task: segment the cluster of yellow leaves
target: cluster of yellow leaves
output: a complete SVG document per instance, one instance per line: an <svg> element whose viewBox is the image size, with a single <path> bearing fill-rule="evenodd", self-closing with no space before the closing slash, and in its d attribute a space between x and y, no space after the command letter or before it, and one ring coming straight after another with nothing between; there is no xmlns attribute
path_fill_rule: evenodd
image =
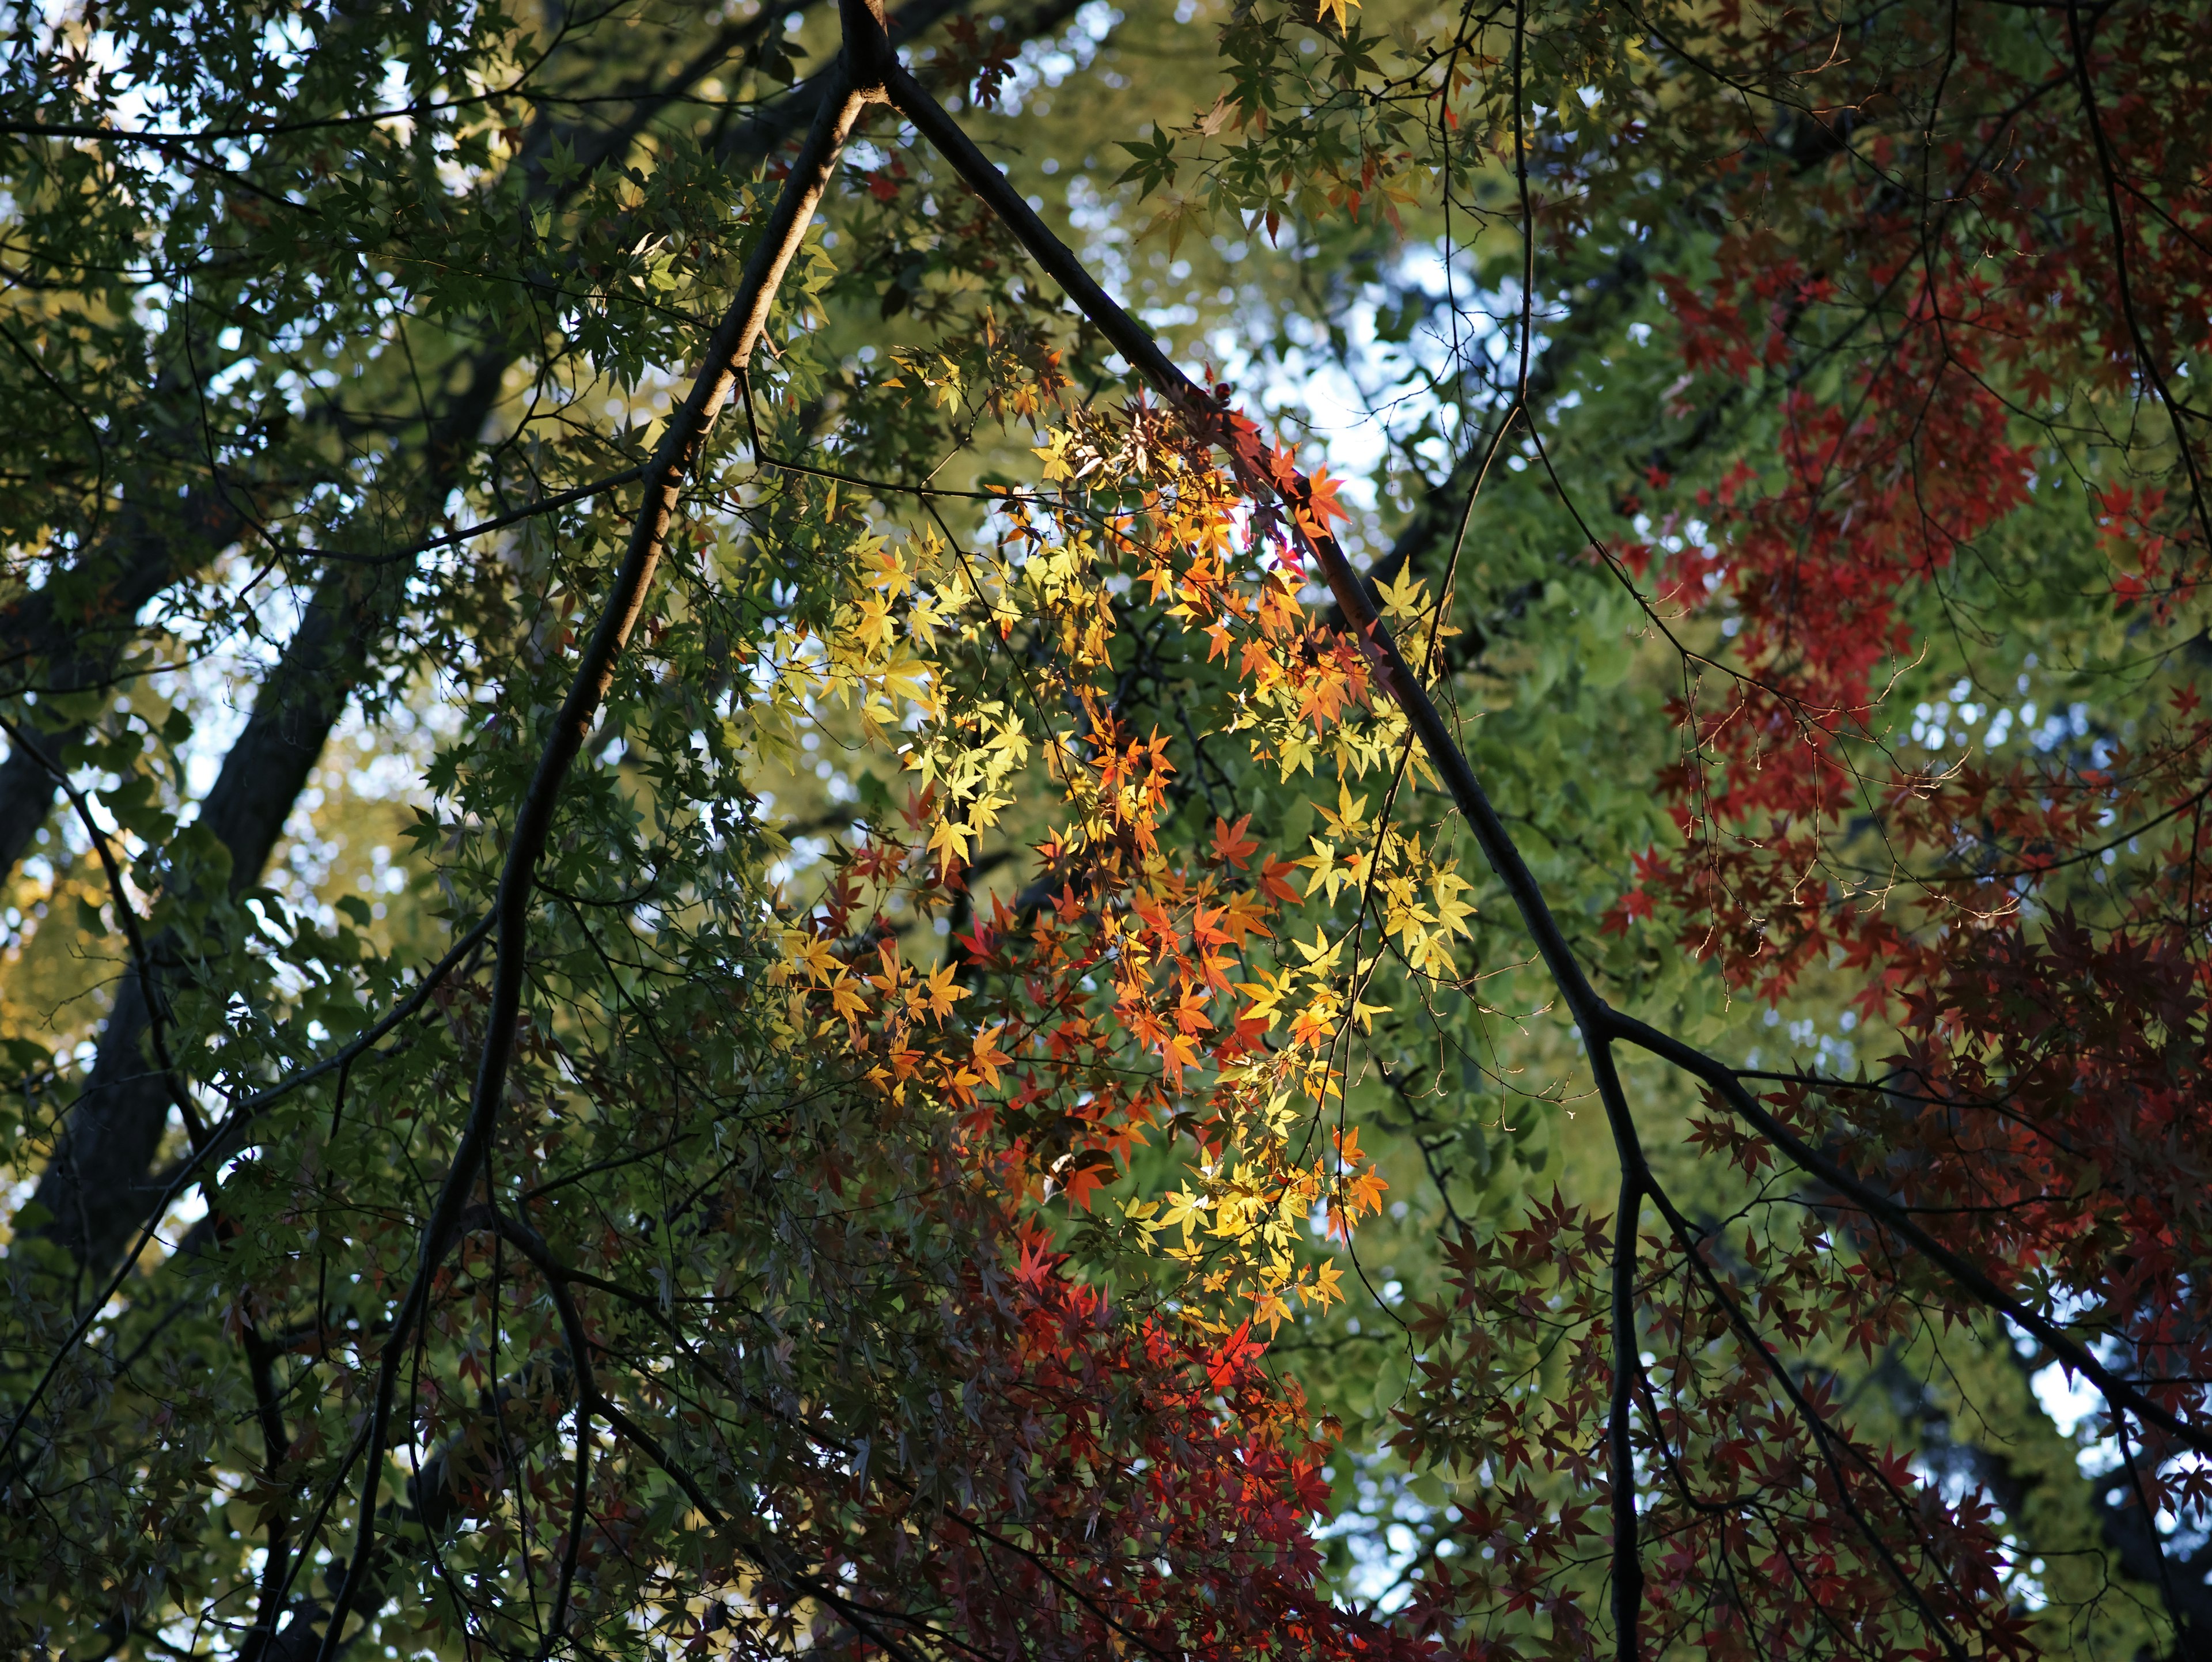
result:
<svg viewBox="0 0 2212 1662"><path fill-rule="evenodd" d="M1387 936L1395 937L1407 965L1416 974L1457 981L1461 973L1448 945L1451 936L1471 937L1466 921L1475 913L1472 904L1460 898L1474 886L1394 825L1370 824L1366 818L1369 797L1352 798L1348 785L1340 784L1338 809L1320 808L1329 834L1310 837L1310 852L1294 864L1310 873L1305 892L1309 898L1319 892L1333 904L1341 887L1370 898Z"/></svg>
<svg viewBox="0 0 2212 1662"><path fill-rule="evenodd" d="M821 633L797 623L768 632L749 659L731 664L732 687L725 719L733 749L756 762L796 760L805 733L819 730L825 715L842 707L857 716L864 742L881 746L911 721L931 721L940 715L942 693L933 654L939 631L970 603L962 574L956 569L935 587L919 581L935 552L928 538L895 546L882 537L865 539L856 556L860 579L836 611L831 625Z"/></svg>
<svg viewBox="0 0 2212 1662"><path fill-rule="evenodd" d="M1074 487L1087 478L1123 479L1164 474L1171 488L1154 492L1141 519L1113 525L1109 534L1142 563L1146 598L1209 638L1208 658L1231 661L1244 683L1231 731L1251 731L1259 755L1275 761L1285 780L1327 758L1341 773L1358 779L1404 752L1408 728L1395 703L1371 698L1370 666L1355 640L1309 623L1298 599L1301 573L1280 559L1250 584L1232 579L1231 566L1249 528L1244 504L1233 486L1158 412L1139 405L1119 420L1097 411L1074 415L1036 450L1047 478ZM1081 558L1083 575L1092 559L1087 531L1079 522L1066 526L1056 558ZM1102 661L1111 614L1102 603L1085 639L1085 662ZM1420 586L1397 592L1426 615ZM1429 637L1424 631L1407 642L1425 655Z"/></svg>
<svg viewBox="0 0 2212 1662"><path fill-rule="evenodd" d="M932 391L940 404L957 410L961 401L963 375L961 366L951 357L942 353L901 348L893 350L890 356L900 373L886 378L882 384L889 388L918 385Z"/></svg>
<svg viewBox="0 0 2212 1662"><path fill-rule="evenodd" d="M945 408L959 411L967 403L997 420L1041 417L1045 407L1069 383L1060 365L1060 352L1032 321L1018 320L1009 327L988 309L972 330L941 339L933 350L896 348L889 354L894 371L880 383L886 387L927 388Z"/></svg>
<svg viewBox="0 0 2212 1662"><path fill-rule="evenodd" d="M978 563L948 548L933 530L895 545L880 536L862 542L849 594L837 606L830 628L818 634L799 624L771 634L750 661L737 667L737 691L729 716L742 751L763 761L798 759L805 734L840 707L857 715L863 745L896 760L944 810L931 846L946 862L964 862L1014 800L1011 787L1030 761L1032 737L1023 721L1002 702L970 700L947 714L939 658L945 639L979 641L1010 611L1006 593L1012 577L1001 563Z"/></svg>
<svg viewBox="0 0 2212 1662"><path fill-rule="evenodd" d="M1271 1334L1291 1314L1291 1299L1324 1310L1342 1298L1340 1269L1328 1258L1302 1263L1296 1251L1320 1215L1323 1233L1346 1237L1358 1217L1379 1210L1387 1185L1371 1164L1364 1165L1356 1128L1333 1137L1334 1153L1304 1166L1267 1171L1254 1162L1234 1167L1227 1161L1195 1167L1190 1181L1156 1202L1136 1196L1123 1202L1122 1214L1147 1234L1158 1237L1180 1229L1181 1241L1160 1240L1160 1250L1170 1258L1189 1268L1200 1293L1214 1294L1229 1286L1241 1267L1261 1269L1249 1300L1251 1319L1267 1322Z"/></svg>
<svg viewBox="0 0 2212 1662"><path fill-rule="evenodd" d="M1376 1009L1353 1001L1340 942L1285 941L1273 957L1237 947L1244 975L1229 983L1209 955L1206 897L1198 895L1171 1012L1142 980L1148 961L1141 950L1119 949L1116 1002L1132 1032L1153 1035L1173 1076L1196 1058L1195 1034L1161 1033L1170 1015L1234 1035L1212 1047L1218 1070L1206 1101L1214 1140L1180 1191L1163 1201L1132 1198L1124 1214L1151 1233L1182 1227L1182 1241L1161 1249L1188 1269L1201 1304L1233 1291L1273 1330L1297 1299L1325 1304L1336 1294L1334 1265L1304 1263L1294 1248L1318 1207L1339 1232L1381 1204L1382 1180L1371 1166L1358 1172L1356 1138L1340 1172L1292 1158L1308 1117L1342 1093L1335 1054L1345 1009L1370 1020ZM1048 477L1074 488L1088 478L1123 479L1150 465L1155 481L1140 512L1115 516L1103 539L1135 574L1133 594L1209 640L1209 661L1225 661L1239 672L1243 706L1231 730L1249 729L1286 776L1326 759L1343 780L1385 764L1403 750L1406 731L1395 706L1370 707L1368 664L1355 642L1309 624L1298 598L1298 575L1280 561L1255 573L1237 569L1253 529L1248 507L1212 465L1139 405L1118 421L1093 411L1049 435L1036 453ZM1377 832L1389 886L1376 892L1386 929L1419 958L1455 975L1443 939L1465 930L1464 882L1401 835ZM1070 513L1060 518L1054 555L1031 557L1061 582L1051 596L1071 612L1108 611L1097 588L1091 528ZM1294 868L1269 860L1251 934L1270 934L1257 919L1297 896L1285 880ZM1364 827L1346 788L1333 828L1346 840ZM1203 1014L1213 991L1241 995L1242 1008L1218 1019ZM1173 897L1153 858L1145 874L1161 903ZM1116 773L1110 761L1095 771L1107 787ZM1241 833L1218 829L1217 845ZM1401 596L1419 606L1419 587Z"/></svg>

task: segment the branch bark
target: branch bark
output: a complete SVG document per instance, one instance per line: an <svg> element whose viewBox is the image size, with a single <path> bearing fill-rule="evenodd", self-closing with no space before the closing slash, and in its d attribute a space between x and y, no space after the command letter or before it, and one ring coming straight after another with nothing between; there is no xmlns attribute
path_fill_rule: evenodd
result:
<svg viewBox="0 0 2212 1662"><path fill-rule="evenodd" d="M513 1055L525 976L535 878L566 777L593 723L649 593L674 520L679 490L763 334L774 296L800 244L854 123L881 91L862 81L889 51L877 16L872 50L846 53L826 77L815 122L793 166L738 289L703 354L703 364L646 469L643 497L627 550L546 740L531 785L519 806L495 906L498 941L483 1042L470 1108L446 1178L422 1233L417 1265L384 1346L365 1437L367 1458L355 1548L318 1654L318 1662L335 1662L349 1615L360 1605L375 1576L377 1500L399 1375L427 1308L432 1280L453 1244L496 1123Z"/></svg>

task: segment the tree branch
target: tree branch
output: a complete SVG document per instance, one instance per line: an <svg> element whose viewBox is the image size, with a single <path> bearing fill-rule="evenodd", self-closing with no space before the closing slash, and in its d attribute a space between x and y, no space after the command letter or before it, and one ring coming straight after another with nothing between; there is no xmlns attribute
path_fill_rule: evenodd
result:
<svg viewBox="0 0 2212 1662"><path fill-rule="evenodd" d="M680 487L761 336L776 290L797 250L853 124L872 98L842 58L824 85L815 123L793 166L735 296L706 349L703 365L645 470L644 496L625 555L545 742L535 775L518 808L495 906L498 938L483 1044L468 1115L443 1186L422 1232L418 1263L383 1350L368 1427L368 1461L354 1553L325 1635L318 1662L333 1662L346 1620L367 1583L375 1546L375 1505L402 1361L426 1312L432 1278L449 1251L496 1124L514 1049L524 980L535 871L547 843L562 786L593 721L646 601L672 524Z"/></svg>

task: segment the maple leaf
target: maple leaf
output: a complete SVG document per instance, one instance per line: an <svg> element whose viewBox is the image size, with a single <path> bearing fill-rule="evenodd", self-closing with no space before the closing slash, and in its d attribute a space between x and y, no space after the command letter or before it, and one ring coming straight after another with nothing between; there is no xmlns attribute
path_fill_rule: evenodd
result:
<svg viewBox="0 0 2212 1662"><path fill-rule="evenodd" d="M1100 1188L1111 1183L1119 1174L1118 1162L1109 1151L1093 1148L1072 1156L1055 1172L1055 1180L1060 1184L1064 1199L1072 1208L1088 1211L1091 1195Z"/></svg>
<svg viewBox="0 0 2212 1662"><path fill-rule="evenodd" d="M1235 1328L1206 1361L1206 1373L1208 1387L1218 1392L1226 1388L1231 1380L1243 1372L1261 1353L1262 1346L1249 1337L1252 1320L1249 1316Z"/></svg>
<svg viewBox="0 0 2212 1662"><path fill-rule="evenodd" d="M1295 971L1285 971L1273 974L1263 968L1256 971L1260 979L1255 982L1237 983L1236 989L1253 1001L1238 1016L1240 1021L1264 1019L1270 1028L1279 1017L1280 1002L1295 989Z"/></svg>
<svg viewBox="0 0 2212 1662"><path fill-rule="evenodd" d="M1231 944L1233 937L1231 929L1221 923L1227 908L1218 907L1209 909L1200 904L1193 908L1189 937L1192 947L1201 951L1208 947Z"/></svg>
<svg viewBox="0 0 2212 1662"><path fill-rule="evenodd" d="M1342 1272L1333 1263L1325 1260L1315 1267L1304 1296L1325 1312L1333 1302L1341 1301L1345 1296L1341 1290Z"/></svg>
<svg viewBox="0 0 2212 1662"><path fill-rule="evenodd" d="M1195 1040L1182 1032L1169 1033L1163 1029L1159 1049L1166 1076L1172 1085L1181 1087L1184 1068L1198 1065L1199 1058Z"/></svg>
<svg viewBox="0 0 2212 1662"><path fill-rule="evenodd" d="M1313 975L1318 979L1333 974L1346 937L1340 937L1334 942L1329 941L1317 923L1313 943L1310 945L1293 939L1291 943L1300 953Z"/></svg>
<svg viewBox="0 0 2212 1662"><path fill-rule="evenodd" d="M1389 1186L1372 1166L1353 1176L1346 1186L1350 1200L1349 1209L1355 1217L1364 1213L1381 1211L1382 1196Z"/></svg>
<svg viewBox="0 0 2212 1662"><path fill-rule="evenodd" d="M1263 903L1249 893L1237 892L1228 897L1223 913L1221 929L1227 941L1233 946L1242 947L1249 937L1255 934L1267 939L1272 935L1264 921L1266 909Z"/></svg>
<svg viewBox="0 0 2212 1662"><path fill-rule="evenodd" d="M803 968L810 978L817 983L828 983L842 969L834 957L832 941L822 937L811 937L792 947L792 961L796 967Z"/></svg>
<svg viewBox="0 0 2212 1662"><path fill-rule="evenodd" d="M1349 842L1362 839L1367 829L1366 811L1368 798L1364 795L1355 800L1351 794L1348 782L1340 781L1340 803L1334 812L1324 804L1316 805L1328 824L1332 833L1338 839Z"/></svg>
<svg viewBox="0 0 2212 1662"><path fill-rule="evenodd" d="M1290 1319L1292 1312L1279 1292L1270 1289L1264 1292L1255 1302L1252 1319L1267 1322L1270 1338L1275 1335L1283 1321Z"/></svg>
<svg viewBox="0 0 2212 1662"><path fill-rule="evenodd" d="M1310 838L1312 853L1295 863L1297 867L1310 869L1312 874L1306 888L1306 896L1310 898L1318 892L1325 892L1327 899L1334 904L1340 889L1348 880L1348 874L1334 845L1316 835Z"/></svg>
<svg viewBox="0 0 2212 1662"><path fill-rule="evenodd" d="M1418 617L1427 610L1425 585L1407 569L1402 569L1395 583L1378 584L1377 589L1383 604L1383 615L1389 619L1401 620Z"/></svg>
<svg viewBox="0 0 2212 1662"><path fill-rule="evenodd" d="M1042 460L1043 477L1048 480L1073 479L1075 476L1071 453L1072 435L1065 430L1054 429L1048 435L1047 444L1031 452Z"/></svg>
<svg viewBox="0 0 2212 1662"><path fill-rule="evenodd" d="M940 1025L945 1018L952 1014L954 1001L968 995L968 989L954 984L958 966L948 963L929 975L921 989L917 989L926 999L929 1011Z"/></svg>
<svg viewBox="0 0 2212 1662"><path fill-rule="evenodd" d="M1217 863L1225 862L1240 870L1258 849L1257 842L1244 836L1253 816L1248 813L1231 824L1224 819L1217 819L1213 831L1211 859Z"/></svg>
<svg viewBox="0 0 2212 1662"><path fill-rule="evenodd" d="M1328 1038L1335 1020L1337 1010L1334 1000L1324 997L1318 997L1298 1011L1293 1020L1291 1033L1293 1042L1301 1045L1316 1045Z"/></svg>
<svg viewBox="0 0 2212 1662"><path fill-rule="evenodd" d="M1269 854L1264 859L1261 873L1261 895L1293 904L1300 899L1299 895L1287 880L1298 868L1296 863L1279 861L1274 855Z"/></svg>
<svg viewBox="0 0 2212 1662"><path fill-rule="evenodd" d="M1310 477L1298 515L1301 527L1315 538L1329 536L1328 526L1331 520L1350 520L1350 512L1337 500L1341 482L1330 478L1325 467L1316 469ZM1322 0L1325 9L1334 13L1341 29L1347 0ZM1358 0L1348 0L1355 7Z"/></svg>
<svg viewBox="0 0 2212 1662"><path fill-rule="evenodd" d="M1051 1274L1054 1261L1047 1250L1045 1239L1040 1235L1024 1243L1014 1269L1015 1280L1020 1284L1034 1292L1041 1291Z"/></svg>
<svg viewBox="0 0 2212 1662"><path fill-rule="evenodd" d="M1194 1233L1204 1224L1203 1214L1212 1204L1203 1196L1185 1187L1165 1197L1164 1210L1157 1217L1141 1225L1149 1233L1158 1233L1181 1227L1187 1236Z"/></svg>
<svg viewBox="0 0 2212 1662"><path fill-rule="evenodd" d="M939 821L933 829L927 845L931 852L939 855L944 868L949 871L966 861L968 841L972 835L964 826L948 818Z"/></svg>
<svg viewBox="0 0 2212 1662"><path fill-rule="evenodd" d="M860 983L853 978L842 977L830 989L835 1014L833 1018L842 1018L849 1023L857 1023L866 1012L867 1001L860 990ZM833 1023L825 1021L823 1026L825 1031Z"/></svg>
<svg viewBox="0 0 2212 1662"><path fill-rule="evenodd" d="M981 1031L972 1039L970 1065L976 1070L984 1083L994 1088L1000 1083L997 1069L1010 1063L1012 1058L995 1047L995 1039L1005 1028L1002 1022Z"/></svg>

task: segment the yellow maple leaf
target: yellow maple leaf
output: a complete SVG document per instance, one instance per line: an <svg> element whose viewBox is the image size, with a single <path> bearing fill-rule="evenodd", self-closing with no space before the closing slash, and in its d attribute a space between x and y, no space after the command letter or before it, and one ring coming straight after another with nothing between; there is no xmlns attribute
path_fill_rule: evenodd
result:
<svg viewBox="0 0 2212 1662"><path fill-rule="evenodd" d="M1382 601L1385 617L1394 620L1416 617L1426 609L1425 585L1407 569L1401 572L1395 584L1378 584L1378 593Z"/></svg>
<svg viewBox="0 0 2212 1662"><path fill-rule="evenodd" d="M911 587L912 575L898 551L884 548L878 551L868 564L867 581L870 587L885 590L889 598L896 598Z"/></svg>
<svg viewBox="0 0 2212 1662"><path fill-rule="evenodd" d="M1332 1263L1323 1262L1314 1268L1312 1282L1304 1291L1303 1296L1325 1312L1331 1303L1343 1300L1344 1295L1340 1288L1343 1273Z"/></svg>
<svg viewBox="0 0 2212 1662"><path fill-rule="evenodd" d="M1317 923L1314 942L1310 946L1293 938L1291 944L1296 947L1316 978L1324 978L1334 972L1344 943L1341 939L1333 943L1328 941Z"/></svg>
<svg viewBox="0 0 2212 1662"><path fill-rule="evenodd" d="M1033 447L1032 454L1042 460L1044 478L1048 480L1072 479L1076 476L1069 459L1071 436L1066 430L1054 430L1048 434L1046 447Z"/></svg>
<svg viewBox="0 0 2212 1662"><path fill-rule="evenodd" d="M928 843L929 849L939 854L945 865L964 864L967 860L968 840L972 834L963 826L948 819L939 820L933 831Z"/></svg>
<svg viewBox="0 0 2212 1662"><path fill-rule="evenodd" d="M1458 892L1472 890L1474 885L1455 873L1439 871L1432 880L1432 898L1440 923L1448 931L1471 938L1471 934L1463 920L1475 914L1477 908L1455 898Z"/></svg>
<svg viewBox="0 0 2212 1662"><path fill-rule="evenodd" d="M846 623L847 634L861 643L890 647L893 637L893 625L886 597L877 594L870 594L863 597Z"/></svg>
<svg viewBox="0 0 2212 1662"><path fill-rule="evenodd" d="M1358 841L1366 829L1367 797L1352 798L1347 783L1340 782L1339 809L1334 813L1325 805L1318 805L1334 837L1346 841Z"/></svg>
<svg viewBox="0 0 2212 1662"><path fill-rule="evenodd" d="M1339 890L1346 879L1334 846L1319 837L1311 837L1310 840L1315 853L1292 863L1295 867L1310 869L1313 874L1309 880L1305 893L1309 898L1318 891L1325 889L1328 899L1334 904Z"/></svg>
<svg viewBox="0 0 2212 1662"><path fill-rule="evenodd" d="M856 983L849 978L843 978L836 983L830 989L835 1015L856 1023L866 1011L867 1004Z"/></svg>
<svg viewBox="0 0 2212 1662"><path fill-rule="evenodd" d="M1155 1220L1145 1221L1142 1226L1148 1233L1159 1233L1181 1226L1188 1238L1203 1221L1203 1214L1209 1203L1202 1195L1194 1193L1186 1187L1165 1197L1166 1210Z"/></svg>
<svg viewBox="0 0 2212 1662"><path fill-rule="evenodd" d="M974 1038L972 1047L972 1065L979 1070L985 1082L995 1089L1000 1082L998 1067L1011 1062L1012 1057L997 1049L994 1042L998 1035L1003 1032L1005 1024L1000 1023L983 1030Z"/></svg>
<svg viewBox="0 0 2212 1662"><path fill-rule="evenodd" d="M801 945L794 944L792 948L792 961L794 966L804 969L811 981L826 983L841 970L833 955L831 941L819 938L809 938Z"/></svg>
<svg viewBox="0 0 2212 1662"><path fill-rule="evenodd" d="M957 966L948 963L927 977L923 995L930 1012L941 1025L944 1019L952 1014L954 1001L967 995L967 989L953 983Z"/></svg>
<svg viewBox="0 0 2212 1662"><path fill-rule="evenodd" d="M1252 983L1235 983L1237 990L1250 998L1253 1002L1237 1015L1239 1021L1265 1017L1271 1029L1279 1018L1279 1003L1294 988L1296 971L1285 971L1273 975L1262 968L1255 971L1261 980Z"/></svg>

